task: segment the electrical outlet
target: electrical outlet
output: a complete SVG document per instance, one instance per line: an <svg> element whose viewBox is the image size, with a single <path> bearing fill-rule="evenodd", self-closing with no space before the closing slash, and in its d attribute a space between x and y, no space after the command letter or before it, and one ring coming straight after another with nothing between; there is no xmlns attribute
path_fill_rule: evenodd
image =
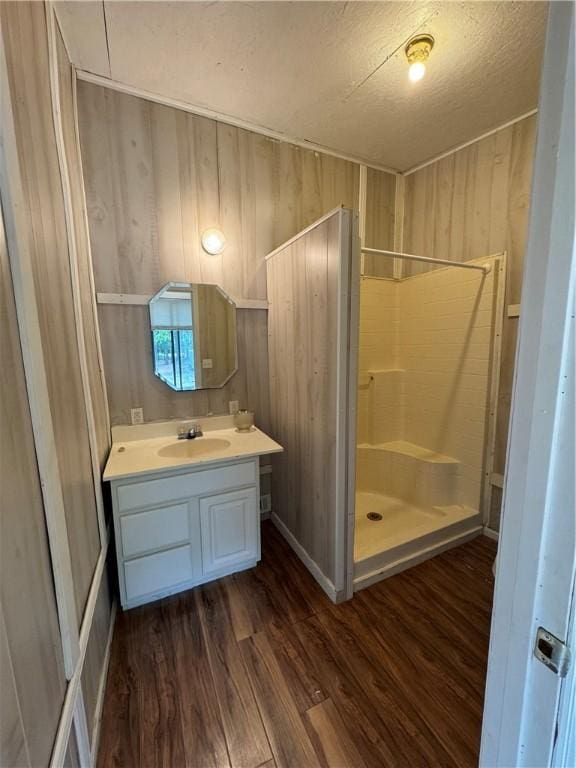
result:
<svg viewBox="0 0 576 768"><path fill-rule="evenodd" d="M143 415L143 408L132 408L131 411L131 424L134 425L143 424L144 420Z"/></svg>
<svg viewBox="0 0 576 768"><path fill-rule="evenodd" d="M237 400L233 400L229 401L229 413L232 415L238 412L239 408L239 401Z"/></svg>
<svg viewBox="0 0 576 768"><path fill-rule="evenodd" d="M260 496L260 514L269 514L271 511L271 494L264 494Z"/></svg>
<svg viewBox="0 0 576 768"><path fill-rule="evenodd" d="M213 367L213 362L212 358L206 358L202 360L202 368L205 369L212 369Z"/></svg>

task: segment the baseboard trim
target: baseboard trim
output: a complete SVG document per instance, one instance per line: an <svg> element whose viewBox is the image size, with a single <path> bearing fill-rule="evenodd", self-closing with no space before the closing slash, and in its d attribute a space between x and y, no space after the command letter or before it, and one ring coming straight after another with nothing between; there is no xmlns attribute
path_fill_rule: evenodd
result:
<svg viewBox="0 0 576 768"><path fill-rule="evenodd" d="M446 540L437 543L378 568L371 572L354 579L354 590L355 592L370 586L384 579L406 570L411 567L419 564L441 553L475 538L483 533L483 528L479 526L471 530L453 536Z"/></svg>
<svg viewBox="0 0 576 768"><path fill-rule="evenodd" d="M492 529L486 526L485 526L483 530L483 535L495 541L499 541L499 532Z"/></svg>
<svg viewBox="0 0 576 768"><path fill-rule="evenodd" d="M342 596L335 588L332 582L323 573L319 567L276 514L272 511L271 516L271 521L288 543L300 560L308 570L332 602L336 603L342 601Z"/></svg>
<svg viewBox="0 0 576 768"><path fill-rule="evenodd" d="M94 768L97 764L103 707L110 661L111 648L114 631L118 605L115 599L111 609L109 630L99 686L96 703L91 739L91 766Z"/></svg>

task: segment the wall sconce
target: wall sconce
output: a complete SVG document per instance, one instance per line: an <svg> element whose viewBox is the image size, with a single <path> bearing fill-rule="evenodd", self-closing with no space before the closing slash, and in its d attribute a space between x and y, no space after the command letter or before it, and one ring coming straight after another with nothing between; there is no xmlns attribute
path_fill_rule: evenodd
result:
<svg viewBox="0 0 576 768"><path fill-rule="evenodd" d="M409 65L409 77L412 82L416 82L422 79L426 71L425 63L429 57L434 44L434 39L431 35L425 34L420 34L410 40L405 48L405 52Z"/></svg>
<svg viewBox="0 0 576 768"><path fill-rule="evenodd" d="M217 255L223 252L226 244L226 239L222 231L216 228L209 228L202 233L201 242L203 250L209 254L213 255Z"/></svg>

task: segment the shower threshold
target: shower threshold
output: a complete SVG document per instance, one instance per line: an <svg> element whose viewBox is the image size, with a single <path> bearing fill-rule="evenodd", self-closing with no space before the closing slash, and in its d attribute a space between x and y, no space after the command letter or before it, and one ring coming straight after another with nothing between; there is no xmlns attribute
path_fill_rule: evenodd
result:
<svg viewBox="0 0 576 768"><path fill-rule="evenodd" d="M359 491L356 495L354 559L354 589L359 590L375 582L399 572L470 539L482 532L481 516L479 512L463 505L437 506L427 508L415 505L402 499L381 494Z"/></svg>

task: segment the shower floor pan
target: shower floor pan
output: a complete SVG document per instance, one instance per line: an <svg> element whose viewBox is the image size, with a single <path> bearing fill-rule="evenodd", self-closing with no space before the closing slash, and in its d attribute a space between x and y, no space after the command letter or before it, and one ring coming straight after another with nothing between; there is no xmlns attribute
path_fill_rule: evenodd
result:
<svg viewBox="0 0 576 768"><path fill-rule="evenodd" d="M441 552L465 542L482 532L481 516L477 511L461 505L441 506L427 508L414 505L399 498L375 493L358 491L356 495L354 555L354 589L358 590L412 566ZM374 521L366 517L370 512L382 516L381 520Z"/></svg>

